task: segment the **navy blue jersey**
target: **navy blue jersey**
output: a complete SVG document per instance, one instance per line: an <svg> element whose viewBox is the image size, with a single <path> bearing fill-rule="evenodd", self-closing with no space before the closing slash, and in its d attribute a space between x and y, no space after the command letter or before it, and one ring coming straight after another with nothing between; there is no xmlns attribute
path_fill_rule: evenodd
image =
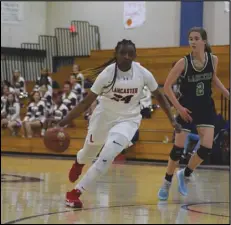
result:
<svg viewBox="0 0 231 225"><path fill-rule="evenodd" d="M194 108L198 106L202 107L205 106L205 107L212 104L212 90L211 85L214 71L213 58L212 54L206 52L205 55L205 63L203 68L202 69L198 69L194 66L192 58L192 55L190 54L184 57L185 61L185 68L184 72L181 76L181 80L180 89L181 96L179 100L182 105L185 106L189 106L189 108Z"/></svg>

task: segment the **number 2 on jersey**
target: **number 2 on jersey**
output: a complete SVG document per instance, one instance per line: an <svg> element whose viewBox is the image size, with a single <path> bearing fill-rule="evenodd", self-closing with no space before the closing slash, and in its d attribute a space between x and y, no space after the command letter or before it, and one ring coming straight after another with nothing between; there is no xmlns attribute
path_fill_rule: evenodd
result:
<svg viewBox="0 0 231 225"><path fill-rule="evenodd" d="M203 82L199 82L196 86L196 96L203 96L204 94L204 83Z"/></svg>

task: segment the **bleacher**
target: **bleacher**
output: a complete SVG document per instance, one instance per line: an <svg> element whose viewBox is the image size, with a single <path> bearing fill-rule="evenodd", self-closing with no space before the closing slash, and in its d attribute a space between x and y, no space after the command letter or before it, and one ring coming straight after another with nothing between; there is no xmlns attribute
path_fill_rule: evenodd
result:
<svg viewBox="0 0 231 225"><path fill-rule="evenodd" d="M127 159L163 160L167 160L172 144L171 142L173 133L172 127L162 109L158 109L152 113L152 119L143 119L140 129L140 137L138 142L127 150L126 155ZM181 58L181 57L189 52L189 48L185 47L173 47L171 48L163 48L137 49L137 61L139 62L153 73L158 83L163 85L173 62ZM10 137L6 130L1 136L1 150L9 152L35 153L48 154L55 154L44 147L42 138L25 139L20 137ZM78 150L80 150L83 145L85 136L87 131L87 122L82 116L74 121L75 127L71 128L66 128L71 137L71 144L69 149L63 153L59 154L68 155L75 155ZM89 57L76 57L74 62L80 65L81 70L98 66L102 64L113 56L113 50L93 50ZM212 46L212 50L219 58L218 76L226 87L229 88L229 46ZM68 79L73 65L68 65L60 68L57 72L52 74L52 78L58 82L61 85ZM213 93L216 107L218 114L221 110L221 94L216 91ZM30 92L35 82L27 82L27 90ZM23 117L25 112L24 108L21 112ZM163 143L164 140L169 140L169 143Z"/></svg>
<svg viewBox="0 0 231 225"><path fill-rule="evenodd" d="M173 62L178 60L182 57L190 52L190 49L187 47L169 47L167 48L159 48L137 49L137 57L136 61L140 62L143 66L150 70L154 75L156 79L159 84L164 84L165 81ZM76 57L75 62L80 66L81 70L101 65L109 59L113 57L114 50L101 50L97 51L93 50L91 53L90 57ZM212 46L213 53L219 57L218 75L222 82L228 87L229 85L229 45L225 45L223 46ZM73 66L69 65L61 68L58 72L54 74L56 80L63 83L66 77L62 74L70 74Z"/></svg>

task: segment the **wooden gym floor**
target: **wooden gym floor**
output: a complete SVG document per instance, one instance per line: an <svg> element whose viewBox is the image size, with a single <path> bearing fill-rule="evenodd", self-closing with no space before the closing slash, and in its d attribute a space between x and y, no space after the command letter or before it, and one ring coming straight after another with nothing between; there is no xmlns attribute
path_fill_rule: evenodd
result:
<svg viewBox="0 0 231 225"><path fill-rule="evenodd" d="M135 163L113 164L108 173L98 181L91 192L84 194L81 198L84 204L84 209L72 209L65 206L65 193L73 188L73 184L69 182L67 177L68 171L73 161L65 159L65 160L30 157L1 156L1 224L47 224L112 223L123 224L127 223L144 224L172 224L176 223L185 224L195 223L204 224L210 223L217 224L222 224L229 223L229 170L198 169L195 173L195 181L190 184L189 189L189 196L183 197L177 192L177 186L176 177L174 177L173 184L168 202L159 202L157 198L157 192L162 182L165 171L165 166L143 163Z"/></svg>

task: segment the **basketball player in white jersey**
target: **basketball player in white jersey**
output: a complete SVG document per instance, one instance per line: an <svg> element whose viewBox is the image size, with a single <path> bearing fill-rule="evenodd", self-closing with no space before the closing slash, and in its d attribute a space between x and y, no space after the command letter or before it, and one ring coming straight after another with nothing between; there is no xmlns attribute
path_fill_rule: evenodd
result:
<svg viewBox="0 0 231 225"><path fill-rule="evenodd" d="M136 46L129 40L123 40L117 44L115 51L115 58L106 63L101 67L96 68L98 73L101 70L86 98L67 115L58 125L62 127L70 123L70 121L76 118L89 108L99 95L99 103L93 113L89 123L88 133L86 137L84 147L78 152L76 160L69 173L69 180L74 183L81 174L83 166L88 163L91 163L103 146L104 146L98 158L82 178L77 184L74 189L66 194L66 206L81 208L83 204L79 198L84 191L88 191L96 182L101 175L105 174L115 158L123 149L127 148L135 133L139 127L141 122L140 105L140 101L145 84L153 94L167 115L173 127L179 132L181 128L172 115L170 109L168 102L162 93L158 90L158 85L152 74L138 63L134 62L136 55Z"/></svg>

